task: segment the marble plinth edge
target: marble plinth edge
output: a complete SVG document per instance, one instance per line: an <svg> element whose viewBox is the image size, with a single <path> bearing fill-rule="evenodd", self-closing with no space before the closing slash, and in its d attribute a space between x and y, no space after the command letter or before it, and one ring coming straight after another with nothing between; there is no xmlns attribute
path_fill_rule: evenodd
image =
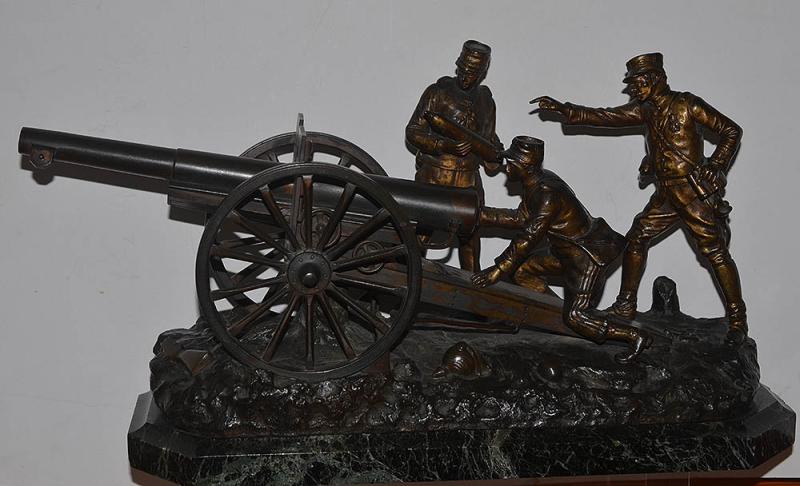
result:
<svg viewBox="0 0 800 486"><path fill-rule="evenodd" d="M760 386L750 410L738 418L724 421L651 425L632 425L608 427L524 428L348 434L217 438L191 435L171 427L153 401L151 393L142 394L138 399L128 436L130 467L182 484L272 484L276 485L369 483L374 482L455 480L733 470L754 468L793 445L795 432L795 413L766 387Z"/></svg>

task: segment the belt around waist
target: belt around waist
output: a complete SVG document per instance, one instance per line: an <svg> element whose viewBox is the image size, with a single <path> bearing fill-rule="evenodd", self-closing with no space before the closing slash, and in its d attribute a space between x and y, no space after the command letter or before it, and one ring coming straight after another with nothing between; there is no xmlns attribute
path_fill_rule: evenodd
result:
<svg viewBox="0 0 800 486"><path fill-rule="evenodd" d="M477 171L481 162L474 157L470 156L464 158L444 156L440 157L436 157L426 154L419 153L416 158L418 163L423 164L450 171Z"/></svg>
<svg viewBox="0 0 800 486"><path fill-rule="evenodd" d="M657 184L667 187L684 184L689 184L688 176L677 176L673 177L657 177Z"/></svg>

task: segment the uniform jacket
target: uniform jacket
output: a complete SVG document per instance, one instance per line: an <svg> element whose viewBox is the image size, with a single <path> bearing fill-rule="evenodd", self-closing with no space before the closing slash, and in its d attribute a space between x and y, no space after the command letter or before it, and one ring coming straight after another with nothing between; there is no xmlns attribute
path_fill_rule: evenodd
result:
<svg viewBox="0 0 800 486"><path fill-rule="evenodd" d="M406 128L406 138L409 144L417 149L417 167L425 164L432 165L438 168L451 171L476 171L481 161L479 157L471 153L464 157L437 153L436 142L444 138L440 135L433 132L423 114L427 111L447 117L459 124L476 132L497 145L502 146L495 132L496 109L491 92L488 87L481 85L471 92L466 93L457 86L457 80L446 75L425 90Z"/></svg>
<svg viewBox="0 0 800 486"><path fill-rule="evenodd" d="M484 208L481 220L484 225L523 230L516 234L508 247L495 261L500 269L507 272L519 265L532 254L538 245L546 239L549 243L553 254L562 261L573 259L576 250L588 254L597 265L604 266L613 261L623 250L625 243L624 237L610 228L602 218L594 219L578 200L572 190L561 178L549 171L544 170L534 183L526 183L521 205L515 210L492 208Z"/></svg>
<svg viewBox="0 0 800 486"><path fill-rule="evenodd" d="M636 101L615 108L589 108L568 103L566 116L568 124L613 127L645 126L648 156L652 170L659 179L670 179L688 176L703 159L703 137L702 130L706 129L718 137L716 148L709 160L716 169L726 171L738 147L742 133L738 125L697 96L687 92L668 91L643 103Z"/></svg>

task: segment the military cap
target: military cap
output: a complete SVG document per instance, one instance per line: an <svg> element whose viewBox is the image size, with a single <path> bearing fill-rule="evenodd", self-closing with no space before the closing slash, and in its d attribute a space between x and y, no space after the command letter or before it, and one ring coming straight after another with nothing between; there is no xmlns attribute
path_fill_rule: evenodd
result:
<svg viewBox="0 0 800 486"><path fill-rule="evenodd" d="M544 154L544 142L539 139L527 136L516 136L512 141L510 148L504 152L504 157L508 159L516 161L523 164L538 164L543 160Z"/></svg>
<svg viewBox="0 0 800 486"><path fill-rule="evenodd" d="M462 51L455 65L462 67L476 67L486 65L489 63L491 52L491 48L487 45L475 40L468 40L463 44Z"/></svg>
<svg viewBox="0 0 800 486"><path fill-rule="evenodd" d="M632 78L650 72L663 72L663 55L660 53L649 53L645 54L639 55L629 60L626 64L627 71L623 81L626 83L630 82Z"/></svg>

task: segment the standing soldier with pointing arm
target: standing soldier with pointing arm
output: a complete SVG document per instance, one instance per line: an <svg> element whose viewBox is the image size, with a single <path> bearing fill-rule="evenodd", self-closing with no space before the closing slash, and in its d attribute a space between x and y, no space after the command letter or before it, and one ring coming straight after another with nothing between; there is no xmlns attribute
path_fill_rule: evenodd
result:
<svg viewBox="0 0 800 486"><path fill-rule="evenodd" d="M626 236L627 242L623 260L621 290L610 311L625 319L632 319L636 316L637 294L645 265L648 248L652 239L667 232L676 224L681 223L695 242L700 253L708 260L725 299L726 315L729 321L728 341L735 344L741 343L747 335L747 323L738 270L728 250L729 236L727 216L731 208L722 198L729 165L739 145L742 132L739 126L698 97L688 92L677 92L670 89L660 53L639 55L628 61L624 81L633 100L625 105L612 108L591 108L560 102L546 96L532 100L543 110L559 112L565 117L567 124L606 127L644 126L646 130L647 154L640 168L643 176L655 175L656 191L642 212L635 217L632 227ZM710 158L704 159L702 129L710 131L718 137L716 148Z"/></svg>

